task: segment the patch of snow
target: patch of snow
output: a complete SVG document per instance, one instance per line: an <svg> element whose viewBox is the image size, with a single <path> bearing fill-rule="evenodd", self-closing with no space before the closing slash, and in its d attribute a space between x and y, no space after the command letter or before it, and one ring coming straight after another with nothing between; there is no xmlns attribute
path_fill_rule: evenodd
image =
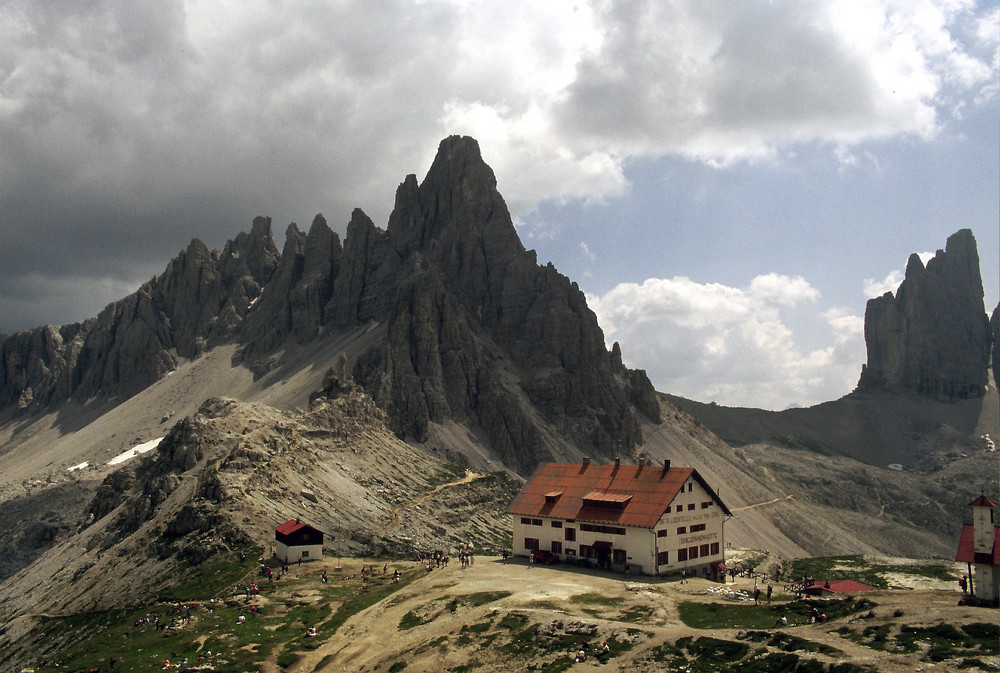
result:
<svg viewBox="0 0 1000 673"><path fill-rule="evenodd" d="M83 462L66 469L70 472L78 470L83 470L89 466L88 460Z"/></svg>
<svg viewBox="0 0 1000 673"><path fill-rule="evenodd" d="M116 456L109 461L106 465L116 465L137 456L152 450L162 441L163 437L162 437L137 445Z"/></svg>

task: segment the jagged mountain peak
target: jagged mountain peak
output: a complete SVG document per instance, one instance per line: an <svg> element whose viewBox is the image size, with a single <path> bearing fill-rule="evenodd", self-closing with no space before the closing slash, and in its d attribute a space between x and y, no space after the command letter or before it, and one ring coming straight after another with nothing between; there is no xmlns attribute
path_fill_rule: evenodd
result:
<svg viewBox="0 0 1000 673"><path fill-rule="evenodd" d="M462 258L466 260L478 253L488 257L503 257L524 252L503 199L497 190L495 174L482 158L477 140L467 137L452 136L441 142L438 152L423 182L418 185L415 175L408 176L397 190L395 206L386 231L398 250L407 250L414 247L430 252L432 257Z"/></svg>
<svg viewBox="0 0 1000 673"><path fill-rule="evenodd" d="M196 241L139 292L108 307L97 320L60 341L12 336L0 341L0 403L24 401L24 409L37 409L83 395L131 396L176 367L176 356L196 358L217 345L236 341L240 347L233 360L249 368L259 380L279 364L279 353L367 325L379 325L379 339L365 340L350 360L356 378L387 412L389 425L401 436L426 441L436 426L457 421L484 440L496 461L525 472L555 451L602 456L631 450L642 441L636 411L658 420L659 410L646 374L625 369L620 356L610 357L600 328L580 289L551 265L539 266L534 254L522 246L492 172L472 137L446 137L422 184L409 174L397 190L395 207L384 231L359 209L353 211L343 243L318 214L306 234L291 223L280 253L274 243L270 218L255 217L251 230L229 241L221 254Z"/></svg>

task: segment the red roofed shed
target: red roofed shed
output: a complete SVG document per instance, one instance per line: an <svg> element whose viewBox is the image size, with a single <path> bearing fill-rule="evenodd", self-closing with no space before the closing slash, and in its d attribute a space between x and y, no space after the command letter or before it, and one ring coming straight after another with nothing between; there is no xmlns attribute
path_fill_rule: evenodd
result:
<svg viewBox="0 0 1000 673"><path fill-rule="evenodd" d="M287 563L321 559L324 533L317 529L296 519L291 519L275 528L275 553L277 557Z"/></svg>

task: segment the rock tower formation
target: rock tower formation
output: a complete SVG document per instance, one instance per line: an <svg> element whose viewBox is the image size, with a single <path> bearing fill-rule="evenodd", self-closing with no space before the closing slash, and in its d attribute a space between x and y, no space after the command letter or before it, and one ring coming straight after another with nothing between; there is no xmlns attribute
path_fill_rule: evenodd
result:
<svg viewBox="0 0 1000 673"><path fill-rule="evenodd" d="M945 250L939 250L925 267L918 255L912 254L908 261L904 280L894 296L891 292L868 301L865 316L865 336L868 362L863 368L859 383L859 389L877 389L909 390L944 401L981 397L987 384L992 338L990 326L983 304L984 295L975 238L970 230L964 228L948 238Z"/></svg>

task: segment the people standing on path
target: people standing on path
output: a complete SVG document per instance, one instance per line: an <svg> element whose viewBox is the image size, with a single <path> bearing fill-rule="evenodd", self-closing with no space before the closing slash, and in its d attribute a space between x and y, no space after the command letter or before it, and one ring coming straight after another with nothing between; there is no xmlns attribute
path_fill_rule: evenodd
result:
<svg viewBox="0 0 1000 673"><path fill-rule="evenodd" d="M770 603L771 601L772 594L773 590L773 586L769 583L766 588L766 594L767 602Z"/></svg>

